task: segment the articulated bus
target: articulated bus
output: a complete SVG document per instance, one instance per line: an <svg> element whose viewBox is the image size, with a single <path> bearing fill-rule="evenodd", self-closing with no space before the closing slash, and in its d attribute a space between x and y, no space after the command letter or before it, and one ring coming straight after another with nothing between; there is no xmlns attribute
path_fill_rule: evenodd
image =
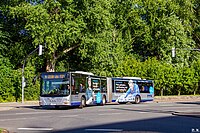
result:
<svg viewBox="0 0 200 133"><path fill-rule="evenodd" d="M151 80L147 80L136 77L104 77L96 76L92 73L79 71L73 72L47 72L41 73L40 80L41 78L40 87L40 100L39 102L41 106L50 105L57 107L62 106L78 106L83 107L87 105L105 105L107 101L109 103L113 102L122 103L130 102L134 103L138 103L146 101L152 101L154 96L153 81ZM135 87L135 82L138 86L138 89L134 91Z"/></svg>
<svg viewBox="0 0 200 133"><path fill-rule="evenodd" d="M41 106L48 105L52 105L56 107L63 106L61 105L70 106L78 106L83 107L87 105L98 104L104 105L106 103L107 91L107 82L106 77L102 77L94 76L94 74L86 72L77 71L75 72L49 72L41 73L40 94L40 102L39 102Z"/></svg>

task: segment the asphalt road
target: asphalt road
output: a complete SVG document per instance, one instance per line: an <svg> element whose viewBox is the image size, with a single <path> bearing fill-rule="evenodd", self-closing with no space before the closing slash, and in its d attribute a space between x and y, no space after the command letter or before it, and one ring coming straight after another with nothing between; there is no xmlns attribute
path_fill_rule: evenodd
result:
<svg viewBox="0 0 200 133"><path fill-rule="evenodd" d="M111 132L146 132L153 133L151 132L168 133L185 133L200 132L200 117L192 117L183 115L177 115L182 112L185 112L183 113L192 112L196 113L200 112L200 103L185 102L173 103L167 103L153 103L131 104L115 105L97 106L93 106L87 107L83 109L75 108L65 108L59 109L45 108L41 108L37 106L31 106L16 108L9 110L0 112L0 127L6 128L11 133L51 133L63 133L68 132L72 133L75 132L79 133L86 132L84 133Z"/></svg>

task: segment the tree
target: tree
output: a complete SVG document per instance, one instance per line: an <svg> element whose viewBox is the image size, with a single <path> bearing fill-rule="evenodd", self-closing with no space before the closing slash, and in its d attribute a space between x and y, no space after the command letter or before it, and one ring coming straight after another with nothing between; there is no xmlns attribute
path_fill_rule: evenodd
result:
<svg viewBox="0 0 200 133"><path fill-rule="evenodd" d="M0 87L0 102L11 101L15 101L15 89L13 85L12 79L13 77L13 71L12 66L7 58L4 57L0 55L0 70L1 68L0 75L1 75L0 78L1 82Z"/></svg>
<svg viewBox="0 0 200 133"><path fill-rule="evenodd" d="M76 47L80 45L81 40L82 36L81 32L84 28L84 24L81 17L78 13L74 8L76 7L75 3L72 1L55 1L45 0L42 4L38 3L34 5L27 3L22 3L18 6L14 7L11 8L11 11L12 15L18 18L22 18L25 22L25 28L27 32L31 36L33 40L32 44L36 47L40 44L46 45L45 46L45 57L47 61L46 63L47 65L46 70L49 71L54 71L55 67L56 60L65 53Z"/></svg>
<svg viewBox="0 0 200 133"><path fill-rule="evenodd" d="M1 25L0 26L0 51L1 55L5 55L7 50L6 44L7 45L9 41L9 36L7 32L3 32Z"/></svg>

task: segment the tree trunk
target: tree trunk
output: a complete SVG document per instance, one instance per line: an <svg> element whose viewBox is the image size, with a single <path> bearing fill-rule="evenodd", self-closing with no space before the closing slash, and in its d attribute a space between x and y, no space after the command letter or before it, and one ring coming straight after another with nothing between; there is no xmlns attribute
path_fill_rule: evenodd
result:
<svg viewBox="0 0 200 133"><path fill-rule="evenodd" d="M160 95L163 96L163 88L161 88Z"/></svg>
<svg viewBox="0 0 200 133"><path fill-rule="evenodd" d="M55 54L54 52L53 57L54 58L47 60L46 67L46 72L55 72L55 68L56 60L57 59L55 55Z"/></svg>
<svg viewBox="0 0 200 133"><path fill-rule="evenodd" d="M182 95L181 94L181 86L178 90L178 96Z"/></svg>
<svg viewBox="0 0 200 133"><path fill-rule="evenodd" d="M48 59L46 63L46 72L55 72L55 67L57 59L59 58L64 54L78 47L80 45L78 44L69 48L66 48L65 50L58 54L57 52L57 55L55 50L52 57L53 58Z"/></svg>
<svg viewBox="0 0 200 133"><path fill-rule="evenodd" d="M55 72L55 63L52 61L48 60L47 63L46 68L46 72Z"/></svg>

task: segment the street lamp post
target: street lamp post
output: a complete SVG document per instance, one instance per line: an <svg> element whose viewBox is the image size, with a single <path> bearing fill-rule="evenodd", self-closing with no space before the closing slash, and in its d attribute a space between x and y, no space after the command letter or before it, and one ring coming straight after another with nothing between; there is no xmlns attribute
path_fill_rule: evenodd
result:
<svg viewBox="0 0 200 133"><path fill-rule="evenodd" d="M172 57L175 57L176 55L176 50L181 50L194 51L200 51L200 49L192 49L184 48L182 49L172 48Z"/></svg>
<svg viewBox="0 0 200 133"><path fill-rule="evenodd" d="M43 46L42 45L38 45L40 46L38 47L26 56L23 63L22 70L22 103L24 103L24 88L26 84L24 75L24 71L25 67L26 59L36 51L39 49L39 55L42 55L42 50Z"/></svg>

